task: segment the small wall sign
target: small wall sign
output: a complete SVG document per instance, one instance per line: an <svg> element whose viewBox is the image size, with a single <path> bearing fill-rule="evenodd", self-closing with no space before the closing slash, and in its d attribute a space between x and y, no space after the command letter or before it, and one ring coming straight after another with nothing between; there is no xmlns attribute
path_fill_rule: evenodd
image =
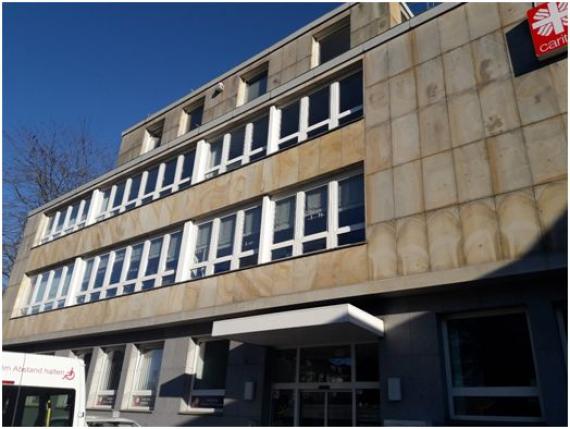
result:
<svg viewBox="0 0 570 429"><path fill-rule="evenodd" d="M543 3L527 11L527 16L536 56L539 60L551 57L567 49L568 39L568 4L565 2L550 2Z"/></svg>

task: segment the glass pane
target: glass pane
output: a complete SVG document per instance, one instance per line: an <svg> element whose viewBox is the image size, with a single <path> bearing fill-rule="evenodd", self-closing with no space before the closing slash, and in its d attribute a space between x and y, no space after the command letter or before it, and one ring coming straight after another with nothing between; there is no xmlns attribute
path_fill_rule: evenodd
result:
<svg viewBox="0 0 570 429"><path fill-rule="evenodd" d="M325 124L323 125L318 127L311 130L307 132L307 138L312 138L324 133L324 132L328 131L329 126L327 125L329 124Z"/></svg>
<svg viewBox="0 0 570 429"><path fill-rule="evenodd" d="M88 198L85 200L85 204L79 220L81 222L85 220L89 211L91 202L91 200L92 199Z"/></svg>
<svg viewBox="0 0 570 429"><path fill-rule="evenodd" d="M127 272L126 279L129 280L137 278L139 270L141 259L143 247L143 243L133 246L130 259L129 268Z"/></svg>
<svg viewBox="0 0 570 429"><path fill-rule="evenodd" d="M239 268L245 268L257 265L258 261L258 255L256 252L256 254L249 256L240 258L239 261Z"/></svg>
<svg viewBox="0 0 570 429"><path fill-rule="evenodd" d="M197 372L194 384L194 389L198 390L213 389L225 389L226 374L229 345L229 341L213 341L202 343L199 347L205 348L202 355L203 359L202 365Z"/></svg>
<svg viewBox="0 0 570 429"><path fill-rule="evenodd" d="M194 258L194 263L197 263L205 261L209 258L209 251L211 238L212 222L208 222L199 226L198 229L196 248Z"/></svg>
<svg viewBox="0 0 570 429"><path fill-rule="evenodd" d="M131 185L128 197L128 201L135 200L138 196L140 186L142 177L142 174L135 175L132 179Z"/></svg>
<svg viewBox="0 0 570 429"><path fill-rule="evenodd" d="M94 259L91 259L87 261L85 269L81 286L81 291L85 291L88 289L90 277L91 277L92 269L93 269Z"/></svg>
<svg viewBox="0 0 570 429"><path fill-rule="evenodd" d="M536 386L536 378L527 324L525 315L520 313L457 319L452 319L447 321L453 387L463 387Z"/></svg>
<svg viewBox="0 0 570 429"><path fill-rule="evenodd" d="M166 264L165 270L171 270L176 268L178 261L180 248L181 238L182 233L179 232L172 234L171 233L169 246L167 255Z"/></svg>
<svg viewBox="0 0 570 429"><path fill-rule="evenodd" d="M358 389L356 392L356 426L366 426L375 427L380 426L380 392L376 389Z"/></svg>
<svg viewBox="0 0 570 429"><path fill-rule="evenodd" d="M229 155L228 159L231 160L235 158L243 156L245 137L245 125L236 130L231 133L230 147L229 151Z"/></svg>
<svg viewBox="0 0 570 429"><path fill-rule="evenodd" d="M293 256L292 255L292 246L288 246L281 248L272 250L272 260L276 260L285 258Z"/></svg>
<svg viewBox="0 0 570 429"><path fill-rule="evenodd" d="M191 278L194 279L200 278L205 276L206 272L206 267L202 267L195 269L191 270Z"/></svg>
<svg viewBox="0 0 570 429"><path fill-rule="evenodd" d="M111 273L110 284L114 284L119 282L122 270L126 249L122 249L114 253L115 257Z"/></svg>
<svg viewBox="0 0 570 429"><path fill-rule="evenodd" d="M365 241L365 232L364 228L356 230L341 234L338 235L338 246L341 246L360 242Z"/></svg>
<svg viewBox="0 0 570 429"><path fill-rule="evenodd" d="M215 167L220 165L222 157L223 141L223 137L220 137L214 141L210 145L210 158L209 160L208 169Z"/></svg>
<svg viewBox="0 0 570 429"><path fill-rule="evenodd" d="M66 275L63 281L64 281L60 296L66 296L69 289L71 279L73 271L73 265L68 265L67 268Z"/></svg>
<svg viewBox="0 0 570 429"><path fill-rule="evenodd" d="M198 127L202 124L203 112L203 104L201 104L189 112L189 124L188 131L192 131L194 129Z"/></svg>
<svg viewBox="0 0 570 429"><path fill-rule="evenodd" d="M19 395L17 408L14 421L8 426L40 426L44 427L59 426L71 426L73 418L73 414L75 398L75 392L69 389L65 389L29 387L22 387Z"/></svg>
<svg viewBox="0 0 570 429"><path fill-rule="evenodd" d="M305 222L304 229L304 235L307 236L327 230L327 212L328 196L327 187L325 186L306 193L304 218Z"/></svg>
<svg viewBox="0 0 570 429"><path fill-rule="evenodd" d="M145 195L155 191L156 186L158 174L158 167L156 167L148 171L147 179L144 192L144 196Z"/></svg>
<svg viewBox="0 0 570 429"><path fill-rule="evenodd" d="M236 216L232 215L223 219L221 219L217 249L217 258L222 257L230 255L233 253L233 247L235 228L235 224Z"/></svg>
<svg viewBox="0 0 570 429"><path fill-rule="evenodd" d="M80 202L78 200L72 207L69 220L68 225L74 225L77 219L77 216L79 209Z"/></svg>
<svg viewBox="0 0 570 429"><path fill-rule="evenodd" d="M160 259L160 255L162 246L162 236L161 238L155 239L150 242L150 246L146 270L145 275L149 275L156 274L158 271Z"/></svg>
<svg viewBox="0 0 570 429"><path fill-rule="evenodd" d="M359 174L358 176L352 177L343 181L339 182L339 227L364 223L364 189L363 176Z"/></svg>
<svg viewBox="0 0 570 429"><path fill-rule="evenodd" d="M59 268L54 272L54 276L51 282L49 290L47 299L49 300L54 299L57 295L58 288L60 283L62 274L63 268Z"/></svg>
<svg viewBox="0 0 570 429"><path fill-rule="evenodd" d="M162 283L161 283L163 286L173 284L175 281L175 276L173 273L172 275L168 275L163 277L162 279Z"/></svg>
<svg viewBox="0 0 570 429"><path fill-rule="evenodd" d="M147 280L142 282L141 290L148 290L152 289L155 285L155 279L150 279L152 280Z"/></svg>
<svg viewBox="0 0 570 429"><path fill-rule="evenodd" d="M266 93L267 89L267 71L264 71L247 82L247 102L248 102Z"/></svg>
<svg viewBox="0 0 570 429"><path fill-rule="evenodd" d="M155 391L158 384L163 348L156 348L141 352L139 360L139 364L137 384L137 390L148 390Z"/></svg>
<svg viewBox="0 0 570 429"><path fill-rule="evenodd" d="M126 184L125 181L123 181L116 186L116 190L113 201L112 207L117 207L121 205L122 203L124 193Z"/></svg>
<svg viewBox="0 0 570 429"><path fill-rule="evenodd" d="M102 381L101 385L100 390L116 390L119 384L122 366L123 362L124 354L123 350L113 350L106 353L108 361L106 366L105 371L102 376Z"/></svg>
<svg viewBox="0 0 570 429"><path fill-rule="evenodd" d="M251 147L252 151L266 146L267 141L268 137L268 125L269 117L265 116L253 122L253 133Z"/></svg>
<svg viewBox="0 0 570 429"><path fill-rule="evenodd" d="M280 427L287 426L294 426L294 390L275 390L272 392L271 415L271 426L276 426Z"/></svg>
<svg viewBox="0 0 570 429"><path fill-rule="evenodd" d="M226 261L224 262L216 263L214 266L214 274L216 274L224 272L229 271L231 267L231 261Z"/></svg>
<svg viewBox="0 0 570 429"><path fill-rule="evenodd" d="M309 96L309 126L316 124L329 118L329 97L330 91L328 86L315 92Z"/></svg>
<svg viewBox="0 0 570 429"><path fill-rule="evenodd" d="M297 132L299 128L299 101L297 101L281 109L281 115L280 138L285 137Z"/></svg>
<svg viewBox="0 0 570 429"><path fill-rule="evenodd" d="M346 111L358 106L362 106L363 102L363 95L362 72L360 71L340 81L340 112Z"/></svg>
<svg viewBox="0 0 570 429"><path fill-rule="evenodd" d="M372 343L370 344L356 344L355 348L356 356L356 381L379 381L379 368L378 347L378 343Z"/></svg>
<svg viewBox="0 0 570 429"><path fill-rule="evenodd" d="M325 426L325 392L300 392L300 426L314 427Z"/></svg>
<svg viewBox="0 0 570 429"><path fill-rule="evenodd" d="M300 359L300 382L349 382L351 379L351 374L352 360L349 346L328 346L326 347L302 348Z"/></svg>
<svg viewBox="0 0 570 429"><path fill-rule="evenodd" d="M252 250L257 251L259 247L259 243L261 220L261 207L257 207L246 211L244 217L244 226L241 250L244 251Z"/></svg>
<svg viewBox="0 0 570 429"><path fill-rule="evenodd" d="M172 185L174 182L176 170L177 160L177 158L172 159L166 163L164 173L162 184L163 188L167 186Z"/></svg>
<svg viewBox="0 0 570 429"><path fill-rule="evenodd" d="M537 397L454 397L454 401L455 414L466 416L485 416L518 417L540 417L541 414L539 402Z"/></svg>
<svg viewBox="0 0 570 429"><path fill-rule="evenodd" d="M55 231L60 231L62 227L65 220L66 212L66 210L64 210L59 212L60 214L57 220L57 222L55 226Z"/></svg>
<svg viewBox="0 0 570 429"><path fill-rule="evenodd" d="M350 26L347 25L333 32L319 41L320 64L324 63L342 54L350 49Z"/></svg>
<svg viewBox="0 0 570 429"><path fill-rule="evenodd" d="M296 372L297 349L288 349L286 350L274 350L272 355L271 372L271 380L273 383L282 382L295 382Z"/></svg>
<svg viewBox="0 0 570 429"><path fill-rule="evenodd" d="M50 215L48 219L48 223L46 227L45 234L46 236L50 234L51 234L52 224L53 226L54 216L56 215Z"/></svg>
<svg viewBox="0 0 570 429"><path fill-rule="evenodd" d="M195 151L192 151L185 154L183 163L181 179L190 178L192 177L195 157Z"/></svg>
<svg viewBox="0 0 570 429"><path fill-rule="evenodd" d="M296 207L295 197L292 197L276 202L275 207L274 233L273 242L277 243L293 239L294 235L295 215L295 205Z"/></svg>
<svg viewBox="0 0 570 429"><path fill-rule="evenodd" d="M334 427L343 426L347 427L352 425L352 393L345 391L338 392L336 391L329 391L327 394L327 426L332 426Z"/></svg>
<svg viewBox="0 0 570 429"><path fill-rule="evenodd" d="M322 238L322 239L315 240L303 243L303 254L306 254L311 253L317 251L326 249L326 238Z"/></svg>
<svg viewBox="0 0 570 429"><path fill-rule="evenodd" d="M111 189L110 188L105 190L104 189L103 193L100 211L100 213L103 213L107 211Z"/></svg>
<svg viewBox="0 0 570 429"><path fill-rule="evenodd" d="M100 288L103 284L104 279L107 268L109 258L109 254L107 254L101 257L100 256L99 263L97 269L95 278L93 288Z"/></svg>

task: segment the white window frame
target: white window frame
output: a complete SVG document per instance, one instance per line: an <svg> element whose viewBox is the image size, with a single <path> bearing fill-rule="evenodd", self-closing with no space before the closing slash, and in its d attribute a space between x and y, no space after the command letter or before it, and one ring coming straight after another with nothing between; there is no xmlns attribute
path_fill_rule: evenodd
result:
<svg viewBox="0 0 570 429"><path fill-rule="evenodd" d="M347 27L350 35L350 17L347 16L332 24L328 27L322 31L318 33L313 36L311 64L311 69L319 65L324 64L329 61L322 62L320 57L321 45L322 41L331 35ZM351 49L349 46L349 50ZM328 60L331 61L332 59Z"/></svg>
<svg viewBox="0 0 570 429"><path fill-rule="evenodd" d="M93 195L89 195L75 201L64 208L63 208L48 216L48 220L45 227L40 243L44 243L52 240L56 238L70 233L86 225L87 211L84 209L89 208L88 201L91 201ZM75 219L71 220L71 215L73 208L78 203L78 210L76 214ZM61 219L63 219L60 227L56 229ZM52 222L50 226L50 218Z"/></svg>
<svg viewBox="0 0 570 429"><path fill-rule="evenodd" d="M107 347L101 350L102 353L99 356L98 369L99 371L92 403L89 408L102 409L112 409L114 405L101 405L97 403L100 396L113 396L114 403L116 403L118 390L108 390L102 389L105 375L111 376L110 368L115 352L123 352L123 361L121 364L121 373L123 369L124 357L126 353L126 348L123 346L119 346L115 347Z"/></svg>
<svg viewBox="0 0 570 429"><path fill-rule="evenodd" d="M160 384L160 372L162 371L162 367L164 355L164 343L144 343L135 345L136 353L136 362L132 376L132 387L128 393L127 398L127 405L126 409L131 410L139 410L148 411L154 409L156 398ZM142 359L144 352L154 349L162 349L161 360L159 370L159 380L157 380L156 391L150 390L140 390L136 389L140 375L141 365ZM153 407L140 406L133 405L133 400L134 396L153 396Z"/></svg>
<svg viewBox="0 0 570 429"><path fill-rule="evenodd" d="M244 124L233 128L227 132L220 136L219 134L212 138L210 138L206 141L207 153L207 161L204 173L204 178L211 178L240 167L249 163L252 156L262 153L266 155L269 145L269 126L270 123L269 112L258 116ZM266 145L260 148L252 149L252 144L254 132L254 123L268 115L268 133ZM232 133L236 131L244 126L244 142L242 155L229 160ZM222 150L220 163L210 167L209 165L212 158L212 153L211 149L212 143L216 142L222 137ZM229 167L238 163L237 167L229 168Z"/></svg>
<svg viewBox="0 0 570 429"><path fill-rule="evenodd" d="M241 258L251 256L256 254L255 250L241 251L243 236L245 212L255 208L259 208L261 212L260 223L260 235L259 246L257 250L258 259L256 265L260 264L261 246L261 232L264 221L263 216L263 206L262 201L258 201L257 204L251 204L240 209L226 212L213 218L209 218L193 224L190 229L189 239L191 244L189 248L191 249L188 256L190 260L187 275L187 279L196 279L206 277L214 274L214 268L216 264L230 261L230 269L219 274L239 269L239 262ZM216 257L217 249L219 240L220 226L222 220L235 215L235 224L233 242L233 249L232 254L220 257ZM208 255L205 261L199 262L194 262L199 227L208 223L212 223ZM205 267L205 272L203 276L196 277L192 278L192 272Z"/></svg>
<svg viewBox="0 0 570 429"><path fill-rule="evenodd" d="M145 153L155 149L161 146L164 135L164 130L165 122L164 118L163 118L146 127L143 140L143 149L142 153Z"/></svg>
<svg viewBox="0 0 570 429"><path fill-rule="evenodd" d="M29 300L28 305L21 310L24 315L36 314L41 312L64 307L67 296L70 291L74 264L70 263L38 274L34 276L32 281L33 285ZM49 299L49 293L53 283L56 271L62 270L55 296ZM41 283L47 277L46 286L39 297L40 292L39 287ZM64 285L68 281L68 289L64 292Z"/></svg>
<svg viewBox="0 0 570 429"><path fill-rule="evenodd" d="M473 387L454 387L452 377L450 348L447 323L450 320L497 316L498 315L521 314L525 316L535 374L537 375L537 367L534 352L534 347L528 321L528 316L523 309L512 308L499 310L481 311L448 315L442 322L443 340L449 413L452 420L463 421L525 422L538 422L543 421L543 414L542 399L538 385L537 386ZM456 414L453 400L455 396L474 397L528 397L537 398L541 412L541 416L537 417L482 416L460 415Z"/></svg>
<svg viewBox="0 0 570 429"><path fill-rule="evenodd" d="M364 222L353 225L340 227L338 224L339 204L339 182L358 176L363 175L363 170L359 170L347 172L332 178L327 178L313 183L309 186L295 192L290 192L277 195L271 199L269 225L270 223L269 246L269 260L273 260L271 256L272 251L287 247L292 247L292 257L303 255L303 244L309 242L320 239L326 239L326 248L314 252L306 253L306 255L338 247L338 235L349 232L360 230L365 228ZM306 193L327 186L327 229L325 230L308 236L304 235L304 217ZM277 243L273 242L276 203L292 197L295 197L294 235L292 239ZM276 261L289 258L274 259Z"/></svg>
<svg viewBox="0 0 570 429"><path fill-rule="evenodd" d="M362 73L361 69L348 72L341 75L332 81L320 86L314 90L298 99L287 103L275 110L276 116L275 124L276 130L277 148L280 149L280 146L296 138L298 139L296 145L309 138L308 133L323 126L327 125L327 131L337 128L341 119L354 113L363 111L363 105L355 106L345 111L340 111L340 82L358 73ZM329 87L329 117L315 124L309 126L310 98L311 95L321 90L326 87ZM299 102L299 122L297 131L291 134L284 136L280 136L281 124L282 110L296 102Z"/></svg>
<svg viewBox="0 0 570 429"><path fill-rule="evenodd" d="M189 395L188 396L188 404L191 404L193 397L202 396L213 396L222 398L222 408L193 407L189 405L189 410L196 410L203 413L212 413L212 414L221 412L224 406L223 402L226 394L226 389L196 389L195 386L197 375L202 372L205 364L204 358L207 345L209 343L217 341L228 341L210 338L198 338L192 342L194 342L195 348L192 359L191 370L192 377ZM229 340L228 342L228 359L229 355Z"/></svg>

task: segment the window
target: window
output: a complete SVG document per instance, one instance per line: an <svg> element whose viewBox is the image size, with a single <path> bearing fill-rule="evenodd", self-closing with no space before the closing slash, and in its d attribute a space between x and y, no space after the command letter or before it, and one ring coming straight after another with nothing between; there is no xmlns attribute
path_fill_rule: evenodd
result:
<svg viewBox="0 0 570 429"><path fill-rule="evenodd" d="M203 120L204 100L201 100L198 105L193 105L186 109L185 108L186 120L186 127L185 132L189 132L197 128L202 125Z"/></svg>
<svg viewBox="0 0 570 429"><path fill-rule="evenodd" d="M537 420L541 415L541 411L531 344L525 313L512 311L510 312L466 315L449 317L444 323L444 336L446 343L446 361L451 418L467 420L512 421Z"/></svg>
<svg viewBox="0 0 570 429"><path fill-rule="evenodd" d="M181 231L176 231L157 237L153 238L98 256L91 258L86 261L79 292L76 297L76 303L84 303L149 289L174 283L181 242Z"/></svg>
<svg viewBox="0 0 570 429"><path fill-rule="evenodd" d="M246 103L251 101L267 92L267 85L268 73L266 69L249 79L245 80L246 90L246 97L245 101Z"/></svg>
<svg viewBox="0 0 570 429"><path fill-rule="evenodd" d="M350 50L350 25L349 20L343 20L321 35L315 38L315 49L318 53L318 64L322 64L329 61L347 51Z"/></svg>
<svg viewBox="0 0 570 429"><path fill-rule="evenodd" d="M351 173L330 181L321 183L306 190L297 192L293 195L275 199L273 205L273 228L271 252L271 259L276 260L363 241L365 240L363 177L361 173Z"/></svg>
<svg viewBox="0 0 570 429"><path fill-rule="evenodd" d="M72 426L76 409L75 404L75 390L71 389L61 389L44 387L10 386L3 386L3 426L26 427Z"/></svg>
<svg viewBox="0 0 570 429"><path fill-rule="evenodd" d="M112 348L103 350L100 363L99 373L99 377L94 405L97 407L112 408L114 404L122 370L124 355L124 347L119 348Z"/></svg>
<svg viewBox="0 0 570 429"><path fill-rule="evenodd" d="M229 341L225 340L223 341L203 341L199 342L195 360L194 373L190 398L190 406L193 408L205 408L214 409L223 407L223 401L225 393L225 386L228 356L229 352Z"/></svg>
<svg viewBox="0 0 570 429"><path fill-rule="evenodd" d="M141 345L137 347L138 349L138 354L133 381L133 388L130 397L129 408L142 409L151 409L153 408L158 386L163 349L162 345Z"/></svg>
<svg viewBox="0 0 570 429"><path fill-rule="evenodd" d="M85 197L85 198L77 200L66 207L48 216L48 221L40 242L45 242L53 239L61 235L64 235L74 231L84 226L90 206L90 197Z"/></svg>
<svg viewBox="0 0 570 429"><path fill-rule="evenodd" d="M268 125L269 119L268 115L264 115L221 136L214 138L209 144L209 151L208 162L205 174L206 178L214 177L224 172L232 170L252 161L260 158L266 155L266 151L268 136Z"/></svg>
<svg viewBox="0 0 570 429"><path fill-rule="evenodd" d="M362 71L357 71L312 92L308 95L286 105L279 110L279 134L277 143L279 149L284 149L307 139L315 137L323 133L361 117L363 110Z"/></svg>
<svg viewBox="0 0 570 429"><path fill-rule="evenodd" d="M92 355L92 349L84 349L80 350L74 350L72 351L73 355L84 362L85 365L84 374L86 380L88 375L91 363Z"/></svg>
<svg viewBox="0 0 570 429"><path fill-rule="evenodd" d="M191 278L198 278L231 270L257 265L259 257L259 247L261 223L261 205L237 211L229 215L220 217L197 224L195 235L196 235L193 261L191 269Z"/></svg>
<svg viewBox="0 0 570 429"><path fill-rule="evenodd" d="M150 126L146 129L144 141L144 148L143 152L147 152L154 149L159 147L161 145L164 125L164 120L160 120L160 121Z"/></svg>
<svg viewBox="0 0 570 429"><path fill-rule="evenodd" d="M63 307L66 299L73 271L73 264L65 266L41 273L33 277L31 281L32 285L32 290L28 306L23 309L23 314L34 314L40 312Z"/></svg>

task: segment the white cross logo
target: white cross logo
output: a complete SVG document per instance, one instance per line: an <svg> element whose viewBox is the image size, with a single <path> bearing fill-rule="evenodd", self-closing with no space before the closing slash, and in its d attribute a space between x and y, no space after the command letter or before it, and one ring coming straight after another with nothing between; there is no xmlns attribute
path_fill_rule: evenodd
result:
<svg viewBox="0 0 570 429"><path fill-rule="evenodd" d="M532 28L534 29L538 28L538 34L542 36L549 36L553 31L556 35L564 32L564 27L568 27L568 16L567 3L560 3L550 2L552 3L547 3L546 8L541 8L534 14L534 19L538 20L532 23Z"/></svg>

